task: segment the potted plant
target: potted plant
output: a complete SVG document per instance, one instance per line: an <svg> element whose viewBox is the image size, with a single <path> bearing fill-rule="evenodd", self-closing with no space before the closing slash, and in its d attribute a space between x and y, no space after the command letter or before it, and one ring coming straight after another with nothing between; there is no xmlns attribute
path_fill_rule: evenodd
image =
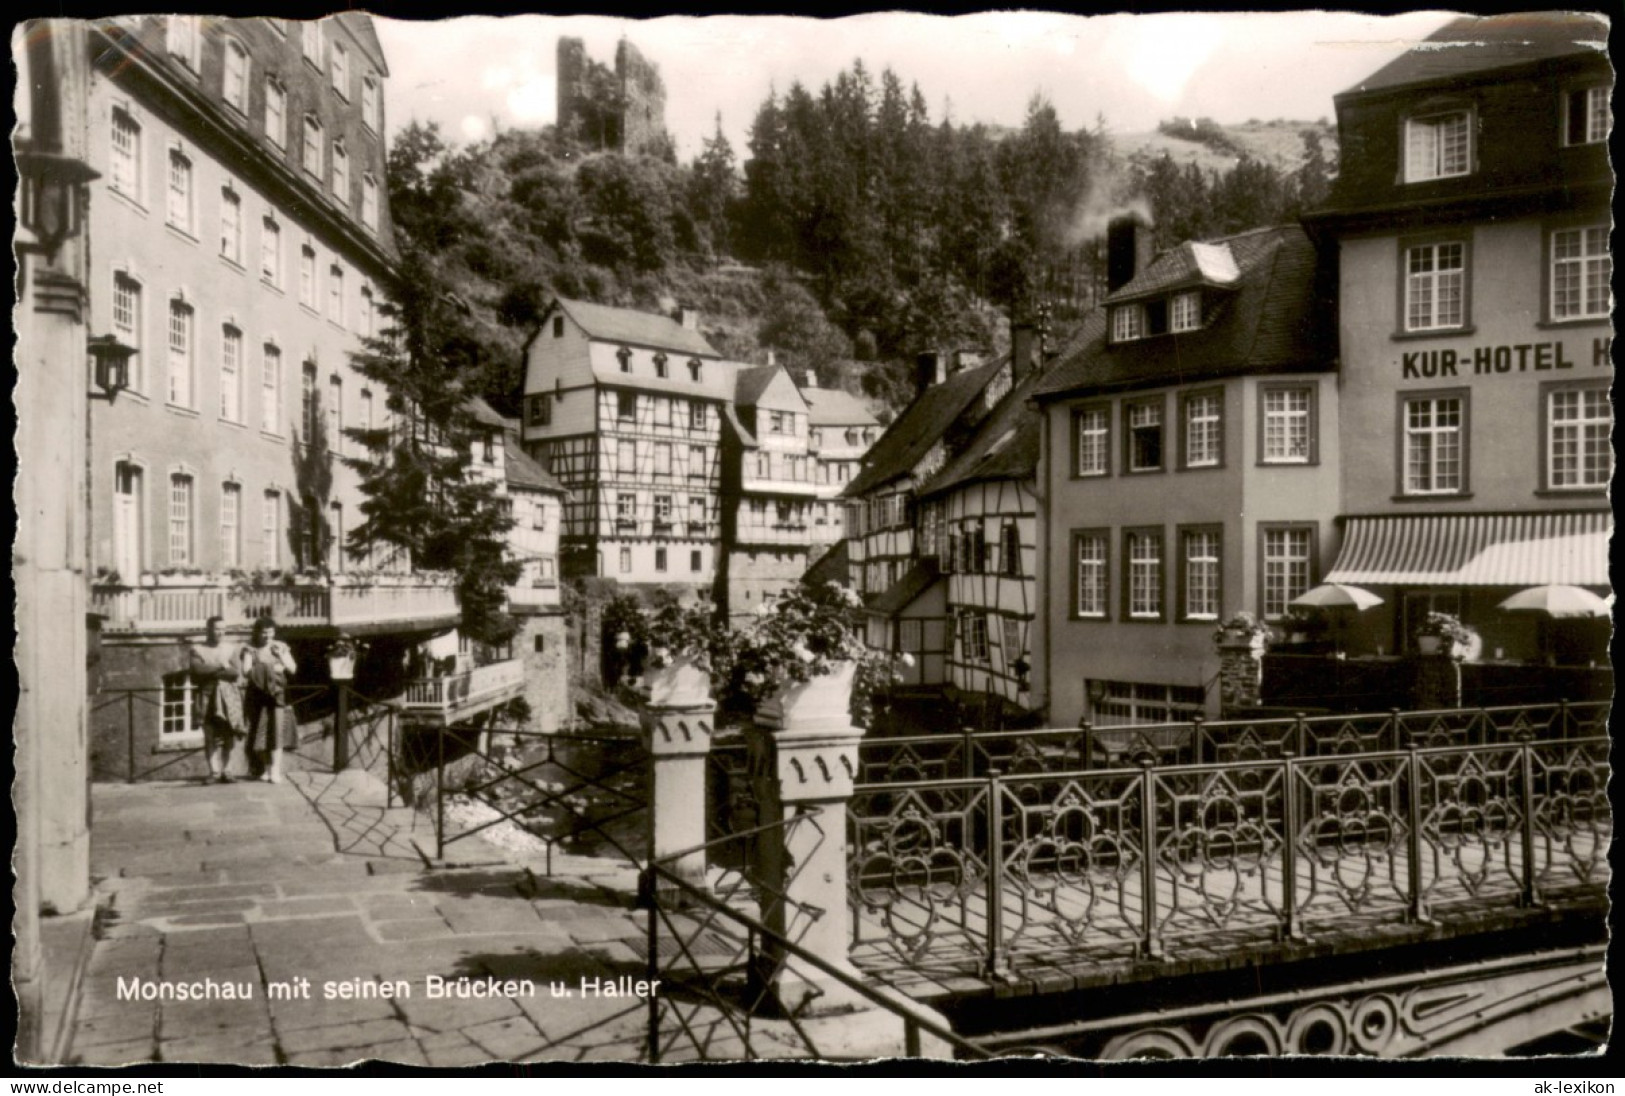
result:
<svg viewBox="0 0 1625 1096"><path fill-rule="evenodd" d="M1295 644L1306 643L1319 638L1326 630L1325 620L1320 614L1308 609L1291 608L1281 621L1281 628L1288 638L1288 642Z"/></svg>
<svg viewBox="0 0 1625 1096"><path fill-rule="evenodd" d="M635 644L642 651L643 685L651 705L676 706L709 700L713 679L725 677L731 663L732 644L727 629L719 622L714 607L704 600L685 605L676 597L662 590L652 611L641 613L637 619ZM624 631L617 634L617 645L624 637L630 647L634 636Z"/></svg>
<svg viewBox="0 0 1625 1096"><path fill-rule="evenodd" d="M1424 655L1433 655L1445 652L1458 659L1464 657L1476 638L1476 633L1453 614L1442 612L1428 612L1416 630L1417 650Z"/></svg>
<svg viewBox="0 0 1625 1096"><path fill-rule="evenodd" d="M1237 645L1260 646L1270 633L1270 627L1245 609L1234 613L1220 624L1213 634L1214 642L1219 645Z"/></svg>
<svg viewBox="0 0 1625 1096"><path fill-rule="evenodd" d="M356 645L348 638L341 633L330 647L327 655L331 682L353 681L357 654Z"/></svg>
<svg viewBox="0 0 1625 1096"><path fill-rule="evenodd" d="M763 608L751 626L735 633L730 655L730 688L771 718L785 720L794 717L825 719L838 715L866 727L872 718L874 694L899 680L896 663L892 655L868 647L863 639L862 601L854 591L834 581L818 586L793 586Z"/></svg>

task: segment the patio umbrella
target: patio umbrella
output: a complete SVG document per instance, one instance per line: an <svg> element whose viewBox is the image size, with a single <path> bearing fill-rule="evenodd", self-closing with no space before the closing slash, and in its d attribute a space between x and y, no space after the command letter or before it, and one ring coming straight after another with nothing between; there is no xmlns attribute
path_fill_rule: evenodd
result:
<svg viewBox="0 0 1625 1096"><path fill-rule="evenodd" d="M1611 609L1608 601L1580 587L1560 584L1548 584L1519 591L1501 602L1498 607L1506 611L1523 611L1541 613L1554 619L1590 618L1609 616Z"/></svg>
<svg viewBox="0 0 1625 1096"><path fill-rule="evenodd" d="M1335 608L1352 608L1359 613L1384 602L1381 597L1360 587L1338 583L1324 583L1291 600L1292 605L1326 609Z"/></svg>

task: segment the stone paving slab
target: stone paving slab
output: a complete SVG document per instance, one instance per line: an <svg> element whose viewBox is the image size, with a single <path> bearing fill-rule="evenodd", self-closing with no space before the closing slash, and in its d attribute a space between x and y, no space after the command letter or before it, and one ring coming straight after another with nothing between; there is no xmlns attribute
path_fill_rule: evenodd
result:
<svg viewBox="0 0 1625 1096"><path fill-rule="evenodd" d="M84 982L71 1060L89 1066L151 1061L340 1067L367 1060L448 1067L517 1060L638 1059L643 1049L645 1015L641 1003L551 996L549 986L643 969L628 950L643 934L643 920L627 915L636 874L609 862L559 855L550 880L537 862L515 862L479 838L458 843L454 866L432 869L414 843L433 831L409 810L382 807L382 788L366 774L295 773L283 786L243 783L207 787L177 783L96 786L92 860L104 907ZM206 979L252 985L253 997L238 1001L120 1001L118 978L157 982ZM534 996L430 997L426 978L532 980ZM326 998L323 984L373 986L385 981L404 981L409 997ZM309 980L308 996L291 996L301 978ZM272 985L290 996L272 998Z"/></svg>

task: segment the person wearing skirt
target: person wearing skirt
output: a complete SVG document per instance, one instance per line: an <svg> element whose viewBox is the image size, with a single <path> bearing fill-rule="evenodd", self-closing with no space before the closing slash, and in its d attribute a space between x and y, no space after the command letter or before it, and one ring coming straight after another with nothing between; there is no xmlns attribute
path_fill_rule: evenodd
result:
<svg viewBox="0 0 1625 1096"><path fill-rule="evenodd" d="M244 700L249 752L260 760L260 778L273 783L281 783L284 752L296 746L290 713L286 711L287 680L298 668L289 646L275 638L275 622L263 617L254 623L249 646L244 649L247 668L247 683Z"/></svg>
<svg viewBox="0 0 1625 1096"><path fill-rule="evenodd" d="M211 782L229 783L231 779L229 772L234 745L244 737L246 731L242 679L248 668L246 651L240 644L223 642L221 634L222 617L214 616L207 621L203 643L191 646L188 655L189 670L196 685L196 699L205 738L205 754Z"/></svg>

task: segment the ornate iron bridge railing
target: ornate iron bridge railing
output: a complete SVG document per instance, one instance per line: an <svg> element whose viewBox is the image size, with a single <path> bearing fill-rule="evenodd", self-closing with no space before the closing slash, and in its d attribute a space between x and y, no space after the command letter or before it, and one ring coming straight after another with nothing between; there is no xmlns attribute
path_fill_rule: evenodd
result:
<svg viewBox="0 0 1625 1096"><path fill-rule="evenodd" d="M1139 767L1005 772L859 785L850 806L848 844L855 961L871 971L908 967L936 978L1005 976L1015 968L1125 958L1210 956L1282 941L1368 930L1374 925L1477 918L1487 910L1599 899L1606 889L1611 813L1606 793L1609 739L1577 733L1606 725L1606 711L1572 705L1542 710L1397 713L1371 725L1374 735L1404 733L1407 747L1298 755L1291 747L1314 741L1304 720L1285 720L1285 735L1263 739L1278 756L1162 765L1143 755Z"/></svg>
<svg viewBox="0 0 1625 1096"><path fill-rule="evenodd" d="M1586 737L1606 733L1610 702L1560 703L1553 704L1309 716L1270 717L1125 726L1095 726L1086 722L1076 728L982 732L966 728L956 733L866 738L860 752L860 779L865 784L980 777L995 769L1007 775L1121 767L1148 757L1160 764L1197 764L1400 750L1415 746L1470 746L1513 743L1526 734L1543 739Z"/></svg>

